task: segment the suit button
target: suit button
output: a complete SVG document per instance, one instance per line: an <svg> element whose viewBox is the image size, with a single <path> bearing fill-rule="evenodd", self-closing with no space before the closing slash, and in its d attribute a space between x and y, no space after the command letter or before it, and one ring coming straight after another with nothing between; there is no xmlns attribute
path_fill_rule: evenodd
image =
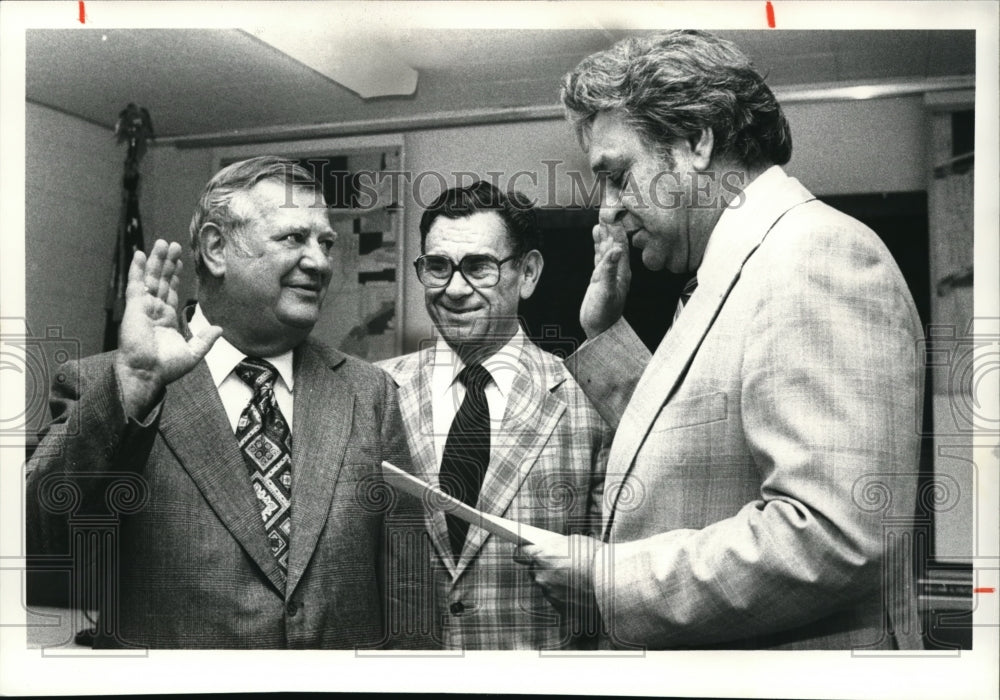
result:
<svg viewBox="0 0 1000 700"><path fill-rule="evenodd" d="M289 617L294 617L297 613L300 608L301 608L301 604L296 601L290 601L286 606L286 612Z"/></svg>
<svg viewBox="0 0 1000 700"><path fill-rule="evenodd" d="M461 602L455 602L450 605L450 612L454 615L459 615L463 613L465 608L464 604Z"/></svg>

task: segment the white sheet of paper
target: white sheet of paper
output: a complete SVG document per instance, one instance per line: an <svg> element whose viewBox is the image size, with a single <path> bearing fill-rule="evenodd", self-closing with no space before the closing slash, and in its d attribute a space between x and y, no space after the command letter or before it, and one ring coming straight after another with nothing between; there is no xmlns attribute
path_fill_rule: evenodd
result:
<svg viewBox="0 0 1000 700"><path fill-rule="evenodd" d="M382 464L385 481L391 486L420 499L425 506L440 504L441 509L489 532L505 540L518 544L535 544L547 538L556 538L561 536L553 532L483 512L467 505L433 486L383 460Z"/></svg>

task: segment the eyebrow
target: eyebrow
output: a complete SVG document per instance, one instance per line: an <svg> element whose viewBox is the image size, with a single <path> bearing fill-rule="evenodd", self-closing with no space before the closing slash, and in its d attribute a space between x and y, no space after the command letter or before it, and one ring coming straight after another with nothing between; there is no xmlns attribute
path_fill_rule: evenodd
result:
<svg viewBox="0 0 1000 700"><path fill-rule="evenodd" d="M331 226L323 229L314 229L313 227L301 226L293 226L288 228L275 229L273 235L278 236L282 236L295 233L308 236L315 232L317 237L321 237L325 235L330 234L337 236L337 232Z"/></svg>
<svg viewBox="0 0 1000 700"><path fill-rule="evenodd" d="M292 226L288 227L276 227L274 230L274 235L286 235L294 233L307 234L311 232L311 228L300 226Z"/></svg>

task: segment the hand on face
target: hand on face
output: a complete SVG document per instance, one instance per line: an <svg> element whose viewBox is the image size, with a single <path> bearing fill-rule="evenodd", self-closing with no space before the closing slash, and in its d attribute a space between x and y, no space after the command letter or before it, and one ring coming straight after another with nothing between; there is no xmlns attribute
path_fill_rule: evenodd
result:
<svg viewBox="0 0 1000 700"><path fill-rule="evenodd" d="M621 317L631 281L631 272L628 253L629 245L625 229L620 220L614 220L609 211L602 208L600 223L594 227L593 234L595 253L593 274L580 309L580 323L589 338L593 338L606 330Z"/></svg>
<svg viewBox="0 0 1000 700"><path fill-rule="evenodd" d="M177 313L178 298L176 290L182 269L181 246L175 242L168 244L162 240L157 240L148 256L141 251L134 254L129 271L125 307L119 333L119 349L115 361L115 369L125 403L126 415L140 420L145 417L167 385L189 372L204 356L222 333L221 327L212 326L187 341L179 331Z"/></svg>
<svg viewBox="0 0 1000 700"><path fill-rule="evenodd" d="M605 177L604 200L602 204L602 223L610 224L613 217L618 217L631 238L631 244L642 252L642 265L651 270L668 270L675 273L693 272L699 263L709 236L722 210L716 207L694 206L693 197L708 197L709 202L721 203L719 198L700 191L711 160L713 137L710 129L705 129L696 143L678 140L666 154L652 147L636 129L621 114L614 112L599 112L592 122L589 155L592 169Z"/></svg>

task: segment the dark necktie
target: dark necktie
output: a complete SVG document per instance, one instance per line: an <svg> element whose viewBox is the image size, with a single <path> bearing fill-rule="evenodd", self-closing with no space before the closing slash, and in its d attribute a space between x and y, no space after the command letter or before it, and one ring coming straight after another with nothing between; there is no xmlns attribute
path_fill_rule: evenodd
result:
<svg viewBox="0 0 1000 700"><path fill-rule="evenodd" d="M254 390L253 397L239 419L236 436L250 471L251 482L261 509L261 516L271 549L283 573L287 574L290 529L291 495L291 436L289 427L277 404L274 392L274 385L277 375L275 368L266 361L255 358L246 358L234 369L238 377Z"/></svg>
<svg viewBox="0 0 1000 700"><path fill-rule="evenodd" d="M479 364L470 364L459 373L458 378L466 388L466 395L452 423L443 453L439 477L439 485L447 493L471 506L475 507L490 457L490 421L489 410L484 391L485 387L492 379L488 371ZM469 526L467 522L450 514L446 514L450 543L457 560L460 556Z"/></svg>
<svg viewBox="0 0 1000 700"><path fill-rule="evenodd" d="M676 308L672 323L676 323L685 305L686 306L698 285L697 278L696 276L690 279L685 285L683 289Z"/></svg>

